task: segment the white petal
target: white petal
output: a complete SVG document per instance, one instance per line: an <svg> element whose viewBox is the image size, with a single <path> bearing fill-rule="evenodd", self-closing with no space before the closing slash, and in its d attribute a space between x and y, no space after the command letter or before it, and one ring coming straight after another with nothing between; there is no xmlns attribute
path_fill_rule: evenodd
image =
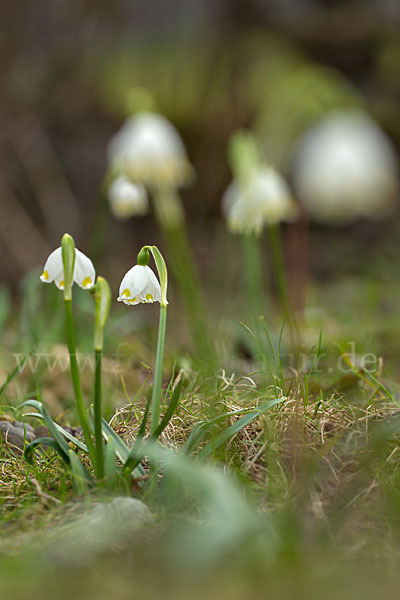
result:
<svg viewBox="0 0 400 600"><path fill-rule="evenodd" d="M293 164L293 181L299 199L314 219L321 222L344 223L353 221L362 216L378 217L388 215L398 196L398 178L395 152L389 140L376 122L366 114L358 110L341 110L331 113L310 127L301 138L294 151Z"/></svg>
<svg viewBox="0 0 400 600"><path fill-rule="evenodd" d="M135 267L132 267L124 276L121 282L119 290L119 294L118 301L124 301L124 298L132 297L131 289L134 281L134 273Z"/></svg>
<svg viewBox="0 0 400 600"><path fill-rule="evenodd" d="M222 200L222 209L227 219L228 227L234 232L259 234L266 223L271 224L294 219L298 213L297 207L291 197L290 190L286 182L278 172L262 165L253 171L247 182L243 183L235 181L227 188Z"/></svg>
<svg viewBox="0 0 400 600"><path fill-rule="evenodd" d="M161 290L160 285L156 276L149 266L136 265L128 271L121 282L118 300L130 305L134 305L140 302L148 302L161 301Z"/></svg>
<svg viewBox="0 0 400 600"><path fill-rule="evenodd" d="M50 283L54 281L63 271L62 256L62 251L60 246L50 254L45 264L44 268L43 273L40 278L42 282Z"/></svg>
<svg viewBox="0 0 400 600"><path fill-rule="evenodd" d="M123 220L136 215L145 215L149 210L149 204L146 189L142 184L134 184L126 176L118 176L112 183L108 191L109 202L111 210L116 218Z"/></svg>
<svg viewBox="0 0 400 600"><path fill-rule="evenodd" d="M146 267L146 272L147 282L145 286L139 295L141 302L150 303L157 301L161 301L161 290L160 285L156 276L150 267Z"/></svg>
<svg viewBox="0 0 400 600"><path fill-rule="evenodd" d="M120 287L120 296L124 295L132 299L133 298L140 295L140 294L147 284L148 278L146 271L147 267L140 265L136 265L127 272L122 281Z"/></svg>
<svg viewBox="0 0 400 600"><path fill-rule="evenodd" d="M229 184L229 185L223 195L221 205L223 215L227 218L232 209L235 204L240 198L240 192L238 184L234 181Z"/></svg>
<svg viewBox="0 0 400 600"><path fill-rule="evenodd" d="M193 170L187 158L185 147L175 127L162 115L155 113L142 112L126 120L119 132L114 137L109 144L108 153L111 162L118 165L132 180L142 182L148 185L158 185L162 183L167 183L178 186L191 179Z"/></svg>
<svg viewBox="0 0 400 600"><path fill-rule="evenodd" d="M147 266L148 267L144 267L148 270L146 272L148 279L149 283L153 285L155 288L160 289L160 284L155 274L151 268Z"/></svg>
<svg viewBox="0 0 400 600"><path fill-rule="evenodd" d="M74 282L78 284L81 288L85 289L89 289L93 287L95 283L95 279L96 275L94 266L91 260L87 256L77 249L75 249L75 257L74 278Z"/></svg>
<svg viewBox="0 0 400 600"><path fill-rule="evenodd" d="M54 280L55 285L59 288L57 289L63 290L64 288L64 270L62 269L57 275Z"/></svg>

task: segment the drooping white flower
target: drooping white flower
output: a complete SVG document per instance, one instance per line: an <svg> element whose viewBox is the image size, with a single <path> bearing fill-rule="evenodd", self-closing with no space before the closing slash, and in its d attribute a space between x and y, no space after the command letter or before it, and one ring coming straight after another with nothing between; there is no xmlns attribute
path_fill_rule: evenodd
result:
<svg viewBox="0 0 400 600"><path fill-rule="evenodd" d="M245 182L233 181L226 190L222 200L222 209L227 219L228 227L234 232L259 234L265 225L270 225L285 221L293 220L298 215L298 209L291 196L290 189L281 175L271 167L262 166L255 169Z"/></svg>
<svg viewBox="0 0 400 600"><path fill-rule="evenodd" d="M118 301L123 302L128 305L135 305L141 303L146 303L161 302L161 289L160 284L155 274L149 266L136 265L127 272L122 280L119 291Z"/></svg>
<svg viewBox="0 0 400 600"><path fill-rule="evenodd" d="M361 217L377 217L387 215L392 209L398 196L398 183L395 153L389 140L377 124L365 113L353 110L336 112L326 117L308 130L300 140L294 153L293 172L294 185L300 200L315 220L322 222L350 222Z"/></svg>
<svg viewBox="0 0 400 600"><path fill-rule="evenodd" d="M124 220L136 215L144 215L148 213L149 209L149 205L147 193L145 187L139 183L132 183L125 175L119 175L111 184L108 191L108 196L111 210L118 219Z"/></svg>
<svg viewBox="0 0 400 600"><path fill-rule="evenodd" d="M193 169L188 160L185 147L176 129L165 117L157 113L141 112L127 119L118 133L114 136L109 145L108 153L111 164L120 172L124 174L133 182L139 182L151 187L169 186L178 187L190 180L193 173Z"/></svg>
<svg viewBox="0 0 400 600"><path fill-rule="evenodd" d="M75 247L75 260L73 278L74 283L78 284L82 289L89 289L93 287L95 283L95 269L92 262L87 256L77 249ZM62 250L60 246L50 254L45 264L43 272L40 278L42 282L48 283L52 283L53 281L60 290L64 290L64 271L62 257Z"/></svg>

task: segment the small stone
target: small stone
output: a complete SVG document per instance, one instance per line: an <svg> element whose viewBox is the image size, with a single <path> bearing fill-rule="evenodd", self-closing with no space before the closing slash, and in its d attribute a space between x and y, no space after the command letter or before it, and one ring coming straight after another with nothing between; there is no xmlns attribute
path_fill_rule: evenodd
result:
<svg viewBox="0 0 400 600"><path fill-rule="evenodd" d="M42 425L40 425L36 427L34 431L35 435L35 438L49 437L50 436L49 431L47 427Z"/></svg>
<svg viewBox="0 0 400 600"><path fill-rule="evenodd" d="M53 532L57 539L56 545L50 542L49 556L54 561L69 565L91 563L101 554L108 551L112 547L122 547L129 544L148 527L154 524L155 520L146 504L137 499L126 497L118 497L110 502L99 502L85 513L72 522Z"/></svg>
<svg viewBox="0 0 400 600"><path fill-rule="evenodd" d="M145 526L150 524L155 520L146 504L139 500L129 497L116 497L111 503L99 503L93 510L93 515L100 517L103 522L109 524L115 531L115 528L120 531L122 535L131 534Z"/></svg>
<svg viewBox="0 0 400 600"><path fill-rule="evenodd" d="M26 434L27 435L33 436L32 439L34 439L35 435L34 429L31 425L26 423L20 422L14 420L13 422L12 420L12 425L15 427L22 429L23 432L25 428Z"/></svg>
<svg viewBox="0 0 400 600"><path fill-rule="evenodd" d="M24 430L24 424L14 421L11 423L7 421L0 421L0 437L2 442L12 451L17 454L21 454L21 452L24 448L25 444L30 442L35 438L35 434L31 426L26 425Z"/></svg>

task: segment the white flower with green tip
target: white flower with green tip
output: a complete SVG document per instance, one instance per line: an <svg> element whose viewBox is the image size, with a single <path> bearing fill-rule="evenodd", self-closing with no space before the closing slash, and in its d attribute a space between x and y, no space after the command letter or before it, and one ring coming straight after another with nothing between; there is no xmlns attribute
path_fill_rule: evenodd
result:
<svg viewBox="0 0 400 600"><path fill-rule="evenodd" d="M234 180L227 189L222 200L222 207L230 230L234 232L260 234L265 225L273 225L283 221L290 221L298 217L298 209L292 198L290 190L286 182L280 174L273 168L264 166L255 168L244 181Z"/></svg>
<svg viewBox="0 0 400 600"><path fill-rule="evenodd" d="M149 266L136 265L128 271L121 282L119 293L118 301L123 302L128 305L135 305L141 303L146 303L161 302L161 289L160 284L155 274Z"/></svg>
<svg viewBox="0 0 400 600"><path fill-rule="evenodd" d="M177 130L166 118L159 114L148 112L141 112L129 118L110 142L108 152L111 163L117 171L124 174L133 182L139 182L151 187L167 186L178 187L186 183L192 178L193 169L187 157L186 150Z"/></svg>
<svg viewBox="0 0 400 600"><path fill-rule="evenodd" d="M94 287L96 274L95 269L91 260L87 256L77 249L75 249L75 260L73 276L73 282L85 290ZM61 246L50 254L47 260L42 274L40 278L42 282L49 283L54 282L58 289L63 290L65 285L65 280Z"/></svg>

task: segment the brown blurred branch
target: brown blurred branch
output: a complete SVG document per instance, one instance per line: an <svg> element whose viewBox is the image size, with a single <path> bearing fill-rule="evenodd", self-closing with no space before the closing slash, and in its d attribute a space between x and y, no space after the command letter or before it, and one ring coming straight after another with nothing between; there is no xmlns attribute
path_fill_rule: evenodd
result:
<svg viewBox="0 0 400 600"><path fill-rule="evenodd" d="M4 179L0 177L0 194L2 206L2 212L0 220L0 237L22 272L24 273L33 267L43 263L51 250L47 243L35 226Z"/></svg>
<svg viewBox="0 0 400 600"><path fill-rule="evenodd" d="M345 42L356 43L392 30L399 26L400 18L400 10L396 9L396 18L390 20L378 3L367 3L354 0L341 4L340 6L324 7L305 5L301 11L297 11L293 14L289 11L284 14L277 15L271 12L269 16L271 20L285 29L287 33L304 42L318 42L338 44Z"/></svg>
<svg viewBox="0 0 400 600"><path fill-rule="evenodd" d="M14 124L11 130L13 134L9 142L14 148L18 158L21 162L34 190L38 202L42 210L45 221L46 231L51 238L58 238L64 233L66 225L77 234L79 233L79 213L78 202L63 171L50 140L36 115L31 113L18 118L18 122Z"/></svg>

